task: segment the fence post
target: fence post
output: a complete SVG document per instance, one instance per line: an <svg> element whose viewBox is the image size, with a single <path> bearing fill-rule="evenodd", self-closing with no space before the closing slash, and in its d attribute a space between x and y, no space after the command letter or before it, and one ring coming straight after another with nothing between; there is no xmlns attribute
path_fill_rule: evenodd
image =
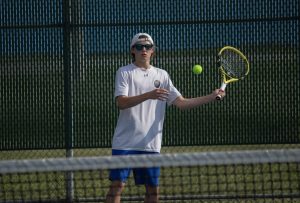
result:
<svg viewBox="0 0 300 203"><path fill-rule="evenodd" d="M73 150L72 152L73 144L73 122L72 101L72 81L71 58L71 46L70 42L71 38L71 28L70 23L71 23L70 19L71 19L70 15L71 15L70 9L71 5L71 0L63 0L63 53L64 75L64 109L65 117L64 115L65 129L65 137L66 157L73 157ZM67 172L66 177L66 199L68 203L71 203L73 200L74 193L73 173L71 172Z"/></svg>

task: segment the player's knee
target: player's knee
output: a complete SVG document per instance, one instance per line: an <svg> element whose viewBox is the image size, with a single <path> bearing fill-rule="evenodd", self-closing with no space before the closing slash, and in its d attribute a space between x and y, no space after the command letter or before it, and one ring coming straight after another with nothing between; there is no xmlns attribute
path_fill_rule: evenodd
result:
<svg viewBox="0 0 300 203"><path fill-rule="evenodd" d="M120 203L121 198L121 194L125 185L121 182L112 182L109 189L108 194L107 192L105 203Z"/></svg>
<svg viewBox="0 0 300 203"><path fill-rule="evenodd" d="M126 184L120 181L113 181L110 186L109 195L115 196L116 195L120 195L124 189L125 185Z"/></svg>
<svg viewBox="0 0 300 203"><path fill-rule="evenodd" d="M146 198L154 199L158 199L159 191L159 187L151 186L146 186Z"/></svg>

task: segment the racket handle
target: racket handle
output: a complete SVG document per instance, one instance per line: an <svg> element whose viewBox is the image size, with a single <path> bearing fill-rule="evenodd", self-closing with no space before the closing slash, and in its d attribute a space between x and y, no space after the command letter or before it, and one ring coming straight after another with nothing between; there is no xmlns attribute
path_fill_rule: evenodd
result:
<svg viewBox="0 0 300 203"><path fill-rule="evenodd" d="M223 92L224 92L227 85L226 83L222 83L221 88L220 86L220 91ZM221 95L217 95L216 98L217 100L221 100L222 98L222 96Z"/></svg>

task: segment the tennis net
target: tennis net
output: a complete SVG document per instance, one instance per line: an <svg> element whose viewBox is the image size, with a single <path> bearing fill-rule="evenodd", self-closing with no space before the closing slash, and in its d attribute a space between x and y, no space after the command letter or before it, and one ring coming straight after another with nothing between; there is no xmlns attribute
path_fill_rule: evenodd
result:
<svg viewBox="0 0 300 203"><path fill-rule="evenodd" d="M278 149L272 150L227 151L223 152L190 153L174 154L96 157L64 158L32 160L12 160L0 162L0 203L17 202L104 202L110 183L108 179L110 169L127 168L160 167L160 202L300 202L300 149ZM122 197L122 202L143 202L146 189L142 186L136 186L131 176L127 182Z"/></svg>

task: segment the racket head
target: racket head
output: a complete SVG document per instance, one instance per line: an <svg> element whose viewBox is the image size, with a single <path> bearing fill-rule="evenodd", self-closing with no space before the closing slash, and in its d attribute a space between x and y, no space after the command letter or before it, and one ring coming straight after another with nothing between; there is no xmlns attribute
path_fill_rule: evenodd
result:
<svg viewBox="0 0 300 203"><path fill-rule="evenodd" d="M248 75L250 68L249 63L247 58L242 52L235 48L230 46L225 46L219 51L218 56L218 62L219 66L224 78L224 82L227 83L235 81L242 79L246 76Z"/></svg>

